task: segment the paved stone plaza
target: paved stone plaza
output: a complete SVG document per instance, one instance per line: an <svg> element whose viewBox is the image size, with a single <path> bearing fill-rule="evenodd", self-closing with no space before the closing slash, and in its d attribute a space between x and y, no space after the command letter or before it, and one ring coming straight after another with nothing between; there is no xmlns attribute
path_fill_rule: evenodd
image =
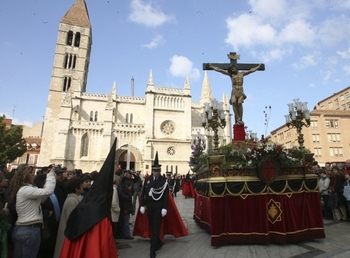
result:
<svg viewBox="0 0 350 258"><path fill-rule="evenodd" d="M189 232L188 236L176 239L172 236L165 236L164 242L165 244L161 250L157 251L157 257L188 258L200 258L225 257L230 258L234 257L261 258L280 258L278 257L309 258L313 257L322 258L330 257L345 258L350 257L350 222L336 223L332 221L324 221L325 227L326 238L292 244L282 245L277 244L263 245L229 245L218 247L212 247L210 244L210 237L209 233L198 226L193 219L193 215L194 199L185 199L179 191L178 197L174 198L185 225ZM136 236L134 240L128 240L118 239L119 243L117 246L119 257L135 257L140 258L145 257L149 257L149 239L144 239Z"/></svg>

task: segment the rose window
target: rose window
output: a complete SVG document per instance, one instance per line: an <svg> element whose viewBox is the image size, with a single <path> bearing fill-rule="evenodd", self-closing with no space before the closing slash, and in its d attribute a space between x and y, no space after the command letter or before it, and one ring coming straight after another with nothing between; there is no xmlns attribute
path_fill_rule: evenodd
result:
<svg viewBox="0 0 350 258"><path fill-rule="evenodd" d="M175 155L175 149L173 147L169 147L167 150L167 154L171 156Z"/></svg>
<svg viewBox="0 0 350 258"><path fill-rule="evenodd" d="M168 121L164 121L161 125L161 130L164 134L169 135L173 134L175 130L175 126L174 122L167 120Z"/></svg>

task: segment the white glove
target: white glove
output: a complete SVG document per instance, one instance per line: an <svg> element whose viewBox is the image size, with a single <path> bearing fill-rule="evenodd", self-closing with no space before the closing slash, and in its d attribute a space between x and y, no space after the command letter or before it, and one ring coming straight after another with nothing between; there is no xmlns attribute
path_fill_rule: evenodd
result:
<svg viewBox="0 0 350 258"><path fill-rule="evenodd" d="M141 214L144 214L145 213L145 209L144 206L141 206L140 209Z"/></svg>
<svg viewBox="0 0 350 258"><path fill-rule="evenodd" d="M162 217L166 216L167 214L167 209L162 209L161 211Z"/></svg>

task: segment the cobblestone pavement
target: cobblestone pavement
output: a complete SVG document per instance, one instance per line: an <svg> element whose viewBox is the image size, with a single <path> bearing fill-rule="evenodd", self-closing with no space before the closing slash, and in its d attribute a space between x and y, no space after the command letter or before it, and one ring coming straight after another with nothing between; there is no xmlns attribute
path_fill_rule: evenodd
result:
<svg viewBox="0 0 350 258"><path fill-rule="evenodd" d="M324 221L326 238L285 245L274 244L264 245L244 245L240 244L234 245L227 245L219 247L212 247L210 244L210 237L209 233L198 226L193 219L194 199L185 199L180 191L175 199L178 209L189 232L188 236L176 239L172 236L165 236L164 242L165 244L161 250L157 251L157 257L182 258L210 258L214 257L223 258L243 257L250 258L277 258L281 257L304 258L324 258L328 257L345 258L350 258L350 223L346 222L336 223L332 221ZM149 257L149 239L144 239L136 236L134 240L128 240L118 239L117 249L120 257L136 257L138 258ZM135 217L133 216L131 220L133 225Z"/></svg>

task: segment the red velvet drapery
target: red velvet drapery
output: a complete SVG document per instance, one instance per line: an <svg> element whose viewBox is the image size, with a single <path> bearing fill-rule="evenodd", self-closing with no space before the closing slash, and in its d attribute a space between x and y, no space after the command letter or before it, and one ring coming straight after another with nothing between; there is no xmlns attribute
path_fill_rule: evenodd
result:
<svg viewBox="0 0 350 258"><path fill-rule="evenodd" d="M302 191L298 193L275 194L267 193L259 195L252 195L240 196L226 195L218 197L212 197L199 194L196 196L194 216L195 220L204 228L208 229L211 235L211 246L218 246L237 243L255 243L266 244L273 242L282 244L316 238L325 238L321 209L318 191Z"/></svg>

